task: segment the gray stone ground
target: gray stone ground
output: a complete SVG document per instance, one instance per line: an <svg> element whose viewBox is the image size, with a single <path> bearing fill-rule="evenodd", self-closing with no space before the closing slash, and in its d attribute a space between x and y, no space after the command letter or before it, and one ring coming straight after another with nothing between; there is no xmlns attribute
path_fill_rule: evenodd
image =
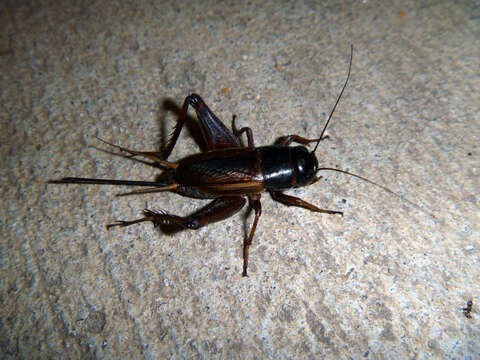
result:
<svg viewBox="0 0 480 360"><path fill-rule="evenodd" d="M479 198L480 12L479 2L405 1L395 4L367 0L344 2L183 2L14 2L0 5L1 137L1 178L0 358L213 358L222 359L286 358L369 359L404 358L480 358ZM104 225L115 220L137 218L145 206L185 215L204 202L167 193L115 198L116 187L47 185L44 181L69 175L153 180L158 172L153 168L103 152L95 135L135 149L157 150L172 127L185 95L197 91L229 126L232 114L238 114L240 125L252 127L257 144L269 144L285 133L317 137L346 76L350 43L355 45L352 78L329 129L330 138L317 151L322 166L337 166L374 179L418 203L422 211L373 186L341 174L326 171L321 182L293 193L322 207L345 211L345 217L320 215L274 203L267 194L263 196L263 214L251 249L250 278L241 278L242 242L253 218L240 215L202 229L166 235L146 224L107 231ZM191 133L184 131L171 159L199 151ZM471 320L461 310L469 299L475 300Z"/></svg>

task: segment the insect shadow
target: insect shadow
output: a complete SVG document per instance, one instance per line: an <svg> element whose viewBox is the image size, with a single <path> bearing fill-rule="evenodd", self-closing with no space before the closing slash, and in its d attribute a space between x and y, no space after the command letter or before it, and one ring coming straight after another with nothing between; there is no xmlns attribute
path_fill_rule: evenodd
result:
<svg viewBox="0 0 480 360"><path fill-rule="evenodd" d="M167 123L166 118L168 113L174 113L176 118L180 115L182 108L173 98L165 98L159 107L163 116L159 117L158 121L160 128L159 140L160 148L159 146L160 151L166 147L168 142L170 132L167 127ZM203 138L201 128L199 123L196 118L187 113L185 120L185 125L187 132L187 136L191 137L200 148L202 152L207 150L207 146Z"/></svg>

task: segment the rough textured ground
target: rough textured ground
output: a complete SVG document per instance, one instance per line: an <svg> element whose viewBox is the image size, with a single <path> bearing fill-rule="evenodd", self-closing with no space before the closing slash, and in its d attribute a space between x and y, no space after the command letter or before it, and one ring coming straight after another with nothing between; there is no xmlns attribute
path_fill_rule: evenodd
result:
<svg viewBox="0 0 480 360"><path fill-rule="evenodd" d="M480 86L479 68L480 8L477 2L405 1L398 5L368 0L322 4L305 2L167 2L56 1L2 3L0 11L1 133L0 358L313 358L383 359L388 358L480 358L479 196ZM184 96L197 91L229 126L232 114L238 114L240 125L253 128L256 144L269 144L285 133L317 137L345 79L351 42L356 46L351 81L329 128L330 139L322 143L317 152L322 166L337 166L374 179L418 203L423 212L377 188L341 174L326 171L321 182L293 193L322 207L345 211L344 217L315 214L273 202L267 194L263 196L263 214L251 249L250 278L241 278L242 241L253 219L240 215L202 229L166 235L146 224L107 231L104 224L120 219L135 219L146 206L185 215L203 203L169 193L115 198L120 189L112 187L47 185L44 181L68 175L152 180L158 172L153 168L100 151L97 136L137 149L158 149L173 126ZM192 132L184 131L171 159L199 151ZM465 318L461 309L473 298L472 319Z"/></svg>

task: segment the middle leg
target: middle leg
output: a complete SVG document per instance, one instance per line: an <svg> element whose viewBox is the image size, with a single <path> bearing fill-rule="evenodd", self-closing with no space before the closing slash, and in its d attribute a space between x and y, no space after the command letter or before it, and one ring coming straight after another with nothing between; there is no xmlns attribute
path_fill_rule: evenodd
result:
<svg viewBox="0 0 480 360"><path fill-rule="evenodd" d="M259 194L250 196L252 202L252 206L255 212L255 216L254 220L249 236L244 243L244 249L243 253L244 257L243 271L242 276L246 277L247 275L249 252L250 245L252 244L253 237L262 211L260 199L261 195Z"/></svg>
<svg viewBox="0 0 480 360"><path fill-rule="evenodd" d="M304 145L308 145L310 143L314 142L318 142L319 139L309 139L293 134L295 135L290 135L282 137L276 141L276 144L279 145L284 146L288 146L293 142L299 143ZM324 140L329 138L328 134L327 136L323 136L319 141Z"/></svg>
<svg viewBox="0 0 480 360"><path fill-rule="evenodd" d="M244 131L245 132L247 136L248 146L249 148L253 148L255 147L254 142L253 133L250 127L244 127L238 130L235 123L236 119L236 115L233 115L232 122L232 126L233 134L239 138L239 140L241 135Z"/></svg>

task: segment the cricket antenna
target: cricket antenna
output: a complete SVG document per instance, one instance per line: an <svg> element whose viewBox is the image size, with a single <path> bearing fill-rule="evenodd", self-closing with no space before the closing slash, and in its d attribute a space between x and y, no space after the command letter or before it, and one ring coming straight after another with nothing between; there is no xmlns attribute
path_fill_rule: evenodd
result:
<svg viewBox="0 0 480 360"><path fill-rule="evenodd" d="M329 116L327 121L313 150L312 153L316 153L315 152L319 144L322 139L325 132L334 112L342 96L348 82L350 76L353 57L353 43L351 46L350 63L347 78L341 91Z"/></svg>
<svg viewBox="0 0 480 360"><path fill-rule="evenodd" d="M436 218L433 213L424 209L417 204L403 196L393 191L387 187L379 184L367 178L361 176L341 169L325 167L317 168L317 172L326 170L329 171L334 171L342 173L359 179L380 188L381 189L409 204L413 207L430 216L435 219Z"/></svg>

